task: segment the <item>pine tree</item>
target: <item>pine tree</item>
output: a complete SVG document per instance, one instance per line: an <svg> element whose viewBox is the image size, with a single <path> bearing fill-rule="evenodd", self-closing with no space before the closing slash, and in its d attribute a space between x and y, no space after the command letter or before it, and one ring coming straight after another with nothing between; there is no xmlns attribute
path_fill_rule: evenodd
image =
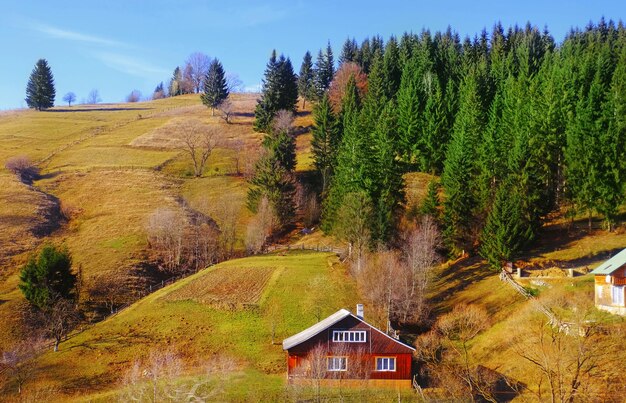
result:
<svg viewBox="0 0 626 403"><path fill-rule="evenodd" d="M215 108L219 106L228 96L229 92L226 81L225 74L222 64L215 57L211 62L204 80L204 84L203 93L201 97L203 104L212 109L212 115L214 115Z"/></svg>
<svg viewBox="0 0 626 403"><path fill-rule="evenodd" d="M72 262L71 257L68 251L64 249L58 249L51 245L45 245L37 257L31 256L26 264L22 269L20 276L20 282L19 287L22 292L29 303L40 310L45 311L51 307L59 298L73 300L77 297L75 290L77 279L76 275L71 271Z"/></svg>
<svg viewBox="0 0 626 403"><path fill-rule="evenodd" d="M497 190L492 208L487 218L486 223L481 235L480 255L487 260L492 268L499 269L505 261L510 261L516 258L519 253L534 237L532 226L526 219L523 204L523 196L515 183L517 177L513 175L502 183Z"/></svg>
<svg viewBox="0 0 626 403"><path fill-rule="evenodd" d="M45 59L39 59L30 75L26 90L26 98L25 100L29 108L36 109L40 111L54 106L55 93L54 79L50 67Z"/></svg>
<svg viewBox="0 0 626 403"><path fill-rule="evenodd" d="M303 101L302 109L304 109L306 105L306 101L313 99L314 93L314 73L311 54L308 50L304 56L297 82L298 88L298 92Z"/></svg>
<svg viewBox="0 0 626 403"><path fill-rule="evenodd" d="M322 195L325 196L335 168L338 148L340 141L340 128L332 110L329 100L328 95L325 93L321 100L313 109L313 114L314 124L312 130L311 148L314 156L315 166L322 179Z"/></svg>

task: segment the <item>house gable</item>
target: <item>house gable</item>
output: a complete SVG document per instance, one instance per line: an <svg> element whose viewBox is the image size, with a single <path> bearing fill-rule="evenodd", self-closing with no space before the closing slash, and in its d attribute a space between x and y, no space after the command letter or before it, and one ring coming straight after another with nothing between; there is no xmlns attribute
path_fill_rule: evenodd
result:
<svg viewBox="0 0 626 403"><path fill-rule="evenodd" d="M330 351L341 346L345 350L355 350L359 349L364 350L369 354L412 354L415 349L387 335L376 328L345 310L341 310L315 325L283 341L283 348L291 354L305 354L312 349L321 344ZM333 341L333 332L365 332L365 341ZM324 322L330 318L334 319Z"/></svg>

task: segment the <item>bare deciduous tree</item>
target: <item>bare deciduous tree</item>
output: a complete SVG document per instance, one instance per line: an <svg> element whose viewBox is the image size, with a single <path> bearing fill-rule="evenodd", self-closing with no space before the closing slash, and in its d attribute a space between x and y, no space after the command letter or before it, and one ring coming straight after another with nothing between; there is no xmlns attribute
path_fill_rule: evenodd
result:
<svg viewBox="0 0 626 403"><path fill-rule="evenodd" d="M98 305L103 306L109 313L114 313L117 308L123 304L129 301L129 283L130 279L124 274L101 274L92 280L92 284L88 289L89 298Z"/></svg>
<svg viewBox="0 0 626 403"><path fill-rule="evenodd" d="M181 213L170 209L162 208L158 208L149 216L147 227L149 246L160 254L164 270L172 272L179 266L182 260L183 250L183 237L186 224L184 218Z"/></svg>
<svg viewBox="0 0 626 403"><path fill-rule="evenodd" d="M239 138L234 138L227 143L227 147L233 152L232 157L231 157L234 163L235 167L235 174L238 176L242 174L242 166L241 162L242 158L246 160L244 153L245 148L245 144L243 140Z"/></svg>
<svg viewBox="0 0 626 403"><path fill-rule="evenodd" d="M182 373L182 362L178 356L172 352L157 350L153 350L147 359L141 360L136 360L131 368L123 379L123 383L126 387L123 399L142 401L147 400L155 402L171 398L178 395L178 390L175 386L175 379Z"/></svg>
<svg viewBox="0 0 626 403"><path fill-rule="evenodd" d="M593 309L587 295L578 300L569 293L555 300L546 301L548 306L558 306L561 310L566 309L572 313L568 328L549 323L543 315L534 315L525 318L519 334L513 341L514 349L519 356L531 364L536 371L537 387L531 389L541 401L561 402L588 401L609 401L615 396L623 396L626 390L623 384L623 364L626 357L623 347L623 339L626 326L617 326L601 329L595 321L591 320Z"/></svg>
<svg viewBox="0 0 626 403"><path fill-rule="evenodd" d="M190 119L179 122L178 129L182 134L183 150L189 155L192 161L194 169L194 175L199 178L202 174L207 161L217 144L215 130L212 126L208 126L197 120Z"/></svg>
<svg viewBox="0 0 626 403"><path fill-rule="evenodd" d="M62 298L57 296L47 309L44 310L28 308L24 311L24 318L27 325L33 334L42 334L45 338L50 338L54 340L54 351L57 352L62 341L76 325L80 319L80 314L74 301Z"/></svg>
<svg viewBox="0 0 626 403"><path fill-rule="evenodd" d="M92 89L87 96L86 101L87 104L96 104L102 101L98 90L96 89Z"/></svg>
<svg viewBox="0 0 626 403"><path fill-rule="evenodd" d="M141 93L140 91L135 89L136 90L132 90L130 94L126 97L126 102L132 103L139 102L141 99Z"/></svg>
<svg viewBox="0 0 626 403"><path fill-rule="evenodd" d="M5 168L17 176L19 180L25 183L32 183L32 181L38 177L39 173L39 169L27 156L18 156L9 158L5 164Z"/></svg>
<svg viewBox="0 0 626 403"><path fill-rule="evenodd" d="M413 320L419 321L425 318L428 313L426 294L430 283L432 270L441 258L437 251L441 244L439 231L437 225L430 216L424 216L418 226L409 230L404 234L402 248L403 256L405 263L401 272L398 286L400 315L402 321Z"/></svg>
<svg viewBox="0 0 626 403"><path fill-rule="evenodd" d="M244 87L242 82L237 74L231 73L227 73L226 76L226 85L229 93L238 93L243 92Z"/></svg>
<svg viewBox="0 0 626 403"><path fill-rule="evenodd" d="M231 101L227 98L218 105L217 108L220 112L222 117L227 124L231 124L231 117L234 112L234 107Z"/></svg>
<svg viewBox="0 0 626 403"><path fill-rule="evenodd" d="M17 389L18 394L22 394L25 384L34 377L35 373L36 363L34 359L38 351L43 347L44 343L42 339L33 339L19 342L10 349L0 354L0 379L4 378L8 382L12 382Z"/></svg>
<svg viewBox="0 0 626 403"><path fill-rule="evenodd" d="M210 214L216 222L219 227L219 249L222 254L222 258L226 259L234 255L234 250L237 239L237 225L242 205L241 201L234 200L231 194L225 194L216 199L214 203L209 206L205 200L206 205L205 210L210 212Z"/></svg>
<svg viewBox="0 0 626 403"><path fill-rule="evenodd" d="M208 71L211 62L211 58L207 55L203 53L199 52L195 52L190 54L185 62L186 66L185 71L189 70L188 73L189 78L193 86L193 92L198 93L201 91L203 85L204 79Z"/></svg>
<svg viewBox="0 0 626 403"><path fill-rule="evenodd" d="M267 197L263 197L259 203L259 205L256 216L253 219L248 226L246 237L246 249L251 253L258 253L264 250L266 243L278 225L278 221L270 202Z"/></svg>
<svg viewBox="0 0 626 403"><path fill-rule="evenodd" d="M70 91L64 95L63 100L66 102L68 102L68 106L71 107L71 104L76 101L76 97L75 93Z"/></svg>
<svg viewBox="0 0 626 403"><path fill-rule="evenodd" d="M276 133L281 132L285 132L291 134L293 128L293 124L295 119L294 113L292 111L284 110L279 110L276 114L273 121L273 129Z"/></svg>
<svg viewBox="0 0 626 403"><path fill-rule="evenodd" d="M496 402L493 392L493 379L483 376L477 367L474 359L470 353L469 345L471 341L488 326L488 315L483 309L472 305L457 305L452 311L440 317L430 332L419 336L416 340L416 356L423 364L432 382L439 386L445 386L447 397L455 399L473 399L478 396L487 401Z"/></svg>

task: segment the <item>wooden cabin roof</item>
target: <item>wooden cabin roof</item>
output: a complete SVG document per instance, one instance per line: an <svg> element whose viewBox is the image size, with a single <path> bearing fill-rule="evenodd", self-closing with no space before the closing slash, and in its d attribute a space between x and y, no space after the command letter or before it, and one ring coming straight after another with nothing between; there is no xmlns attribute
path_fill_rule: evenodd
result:
<svg viewBox="0 0 626 403"><path fill-rule="evenodd" d="M591 272L591 274L598 275L607 275L611 274L616 270L622 267L626 264L626 249L623 250L599 266Z"/></svg>
<svg viewBox="0 0 626 403"><path fill-rule="evenodd" d="M288 338L283 341L283 350L289 350L313 339L324 338L328 338L327 330L338 324L342 328L367 328L373 333L377 334L377 339L387 341L378 346L373 346L369 344L373 349L380 352L385 351L405 352L409 353L415 349L390 336L344 309L341 309L323 320L295 335Z"/></svg>

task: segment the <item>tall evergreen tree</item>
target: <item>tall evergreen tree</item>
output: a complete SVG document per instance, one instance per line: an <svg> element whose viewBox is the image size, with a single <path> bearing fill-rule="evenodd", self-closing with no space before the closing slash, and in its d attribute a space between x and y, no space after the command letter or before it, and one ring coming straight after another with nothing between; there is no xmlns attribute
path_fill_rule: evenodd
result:
<svg viewBox="0 0 626 403"><path fill-rule="evenodd" d="M323 94L329 87L333 79L335 70L334 69L334 58L332 48L329 41L325 51L320 50L318 54L314 69L315 75L315 84L316 94L318 98L321 98Z"/></svg>
<svg viewBox="0 0 626 403"><path fill-rule="evenodd" d="M359 51L357 43L355 39L347 38L343 45L341 53L338 61L340 68L342 64L349 62L356 62Z"/></svg>
<svg viewBox="0 0 626 403"><path fill-rule="evenodd" d="M387 100L395 97L399 87L402 73L400 66L400 58L397 40L392 36L385 46L383 62L384 78L384 89Z"/></svg>
<svg viewBox="0 0 626 403"><path fill-rule="evenodd" d="M391 239L399 214L400 208L404 201L404 182L399 161L396 157L397 151L394 145L396 139L395 104L392 100L387 103L380 115L374 131L371 136L371 161L366 172L366 179L370 192L370 196L375 206L374 221L372 227L372 239L386 243Z"/></svg>
<svg viewBox="0 0 626 403"><path fill-rule="evenodd" d="M444 214L443 218L444 230L444 240L448 248L454 253L471 249L473 244L473 233L475 233L474 210L476 202L474 177L476 172L476 157L475 146L483 129L483 119L480 108L475 108L479 101L478 88L474 74L468 74L465 78L461 91L460 108L455 122L453 135L447 151L442 180L446 196L444 204Z"/></svg>
<svg viewBox="0 0 626 403"><path fill-rule="evenodd" d="M532 226L526 219L523 203L524 196L514 182L515 174L500 185L496 193L494 202L481 235L480 255L487 260L491 267L495 269L500 269L505 261L510 261L516 258L520 252L534 237Z"/></svg>
<svg viewBox="0 0 626 403"><path fill-rule="evenodd" d="M314 73L311 54L308 50L304 56L298 77L297 86L298 84L298 92L303 101L302 109L304 109L306 105L306 101L314 98Z"/></svg>
<svg viewBox="0 0 626 403"><path fill-rule="evenodd" d="M212 115L214 115L214 110L228 97L229 93L226 81L225 74L223 67L217 58L213 58L211 62L204 80L203 93L201 96L202 102L208 107L212 108Z"/></svg>
<svg viewBox="0 0 626 403"><path fill-rule="evenodd" d="M332 231L338 209L342 205L344 196L348 193L368 190L367 172L370 155L368 147L369 138L362 129L359 116L361 102L359 98L355 80L352 76L347 84L342 106L341 121L343 132L337 155L335 174L331 183L328 195L323 206L323 218L322 225L325 231Z"/></svg>
<svg viewBox="0 0 626 403"><path fill-rule="evenodd" d="M298 92L297 85L297 78L295 74L290 60L282 55L278 58L275 50L274 50L266 67L261 97L257 102L255 113L254 130L267 133L271 130L273 121L276 113L280 110L286 110L295 112L296 108Z"/></svg>
<svg viewBox="0 0 626 403"><path fill-rule="evenodd" d="M29 108L36 109L40 111L54 106L55 95L56 95L53 76L50 67L45 59L39 59L30 75L26 90L26 96L25 100Z"/></svg>
<svg viewBox="0 0 626 403"><path fill-rule="evenodd" d="M331 107L328 95L325 93L321 100L313 109L313 114L314 124L312 130L311 148L314 156L315 166L322 179L322 195L325 196L333 174L336 163L337 152L340 142L340 128Z"/></svg>

